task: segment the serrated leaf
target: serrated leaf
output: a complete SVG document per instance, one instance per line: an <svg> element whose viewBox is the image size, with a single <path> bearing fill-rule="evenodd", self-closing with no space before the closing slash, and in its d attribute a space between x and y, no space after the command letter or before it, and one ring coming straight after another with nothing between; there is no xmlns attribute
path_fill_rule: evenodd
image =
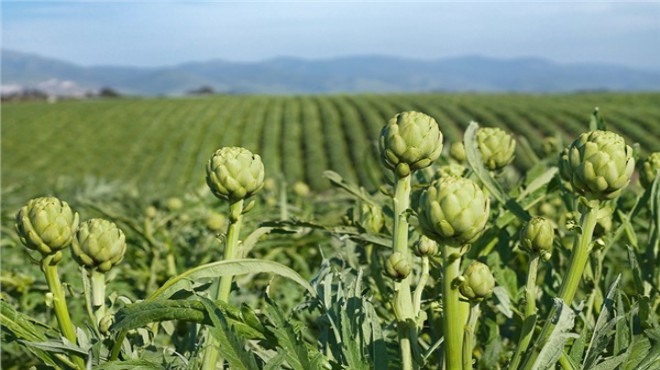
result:
<svg viewBox="0 0 660 370"><path fill-rule="evenodd" d="M259 370L253 354L246 349L242 339L238 337L233 329L228 323L221 309L215 305L213 301L204 297L200 297L202 303L206 309L213 324L209 331L218 342L220 355L227 361L231 369L244 370Z"/></svg>
<svg viewBox="0 0 660 370"><path fill-rule="evenodd" d="M596 365L589 368L588 369L593 370L612 370L616 369L627 359L628 355L627 353L623 353L623 354L616 356L608 358L601 362ZM583 368L586 370L587 368Z"/></svg>
<svg viewBox="0 0 660 370"><path fill-rule="evenodd" d="M508 293L506 289L501 286L497 286L492 290L497 300L496 306L501 313L509 319L513 317L512 304Z"/></svg>
<svg viewBox="0 0 660 370"><path fill-rule="evenodd" d="M610 287L602 305L601 310L594 327L593 334L583 364L584 369L590 368L596 364L600 355L606 348L614 332L615 324L624 317L620 315L610 318L614 313L615 297L621 276L620 273Z"/></svg>
<svg viewBox="0 0 660 370"><path fill-rule="evenodd" d="M570 338L574 338L578 337L576 334L568 332L573 328L574 324L575 314L561 299L554 298L554 314L551 320L555 321L554 329L552 331L540 352L532 368L534 370L545 370L553 368L556 363L563 352L563 348L566 342Z"/></svg>
<svg viewBox="0 0 660 370"><path fill-rule="evenodd" d="M112 362L107 362L95 368L98 370L162 370L163 368L162 364L155 363L142 359L130 359L120 362L116 361Z"/></svg>

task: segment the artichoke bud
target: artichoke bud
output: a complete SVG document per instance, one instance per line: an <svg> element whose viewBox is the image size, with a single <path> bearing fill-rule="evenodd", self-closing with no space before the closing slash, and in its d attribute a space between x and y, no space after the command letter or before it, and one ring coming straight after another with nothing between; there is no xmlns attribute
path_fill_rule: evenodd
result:
<svg viewBox="0 0 660 370"><path fill-rule="evenodd" d="M145 217L151 219L156 217L158 211L157 211L156 207L152 206L147 206L144 212Z"/></svg>
<svg viewBox="0 0 660 370"><path fill-rule="evenodd" d="M80 265L92 269L96 269L101 272L106 272L119 263L123 259L126 249L125 234L112 222L101 219L91 219L81 224L76 236L73 240L72 247L73 256Z"/></svg>
<svg viewBox="0 0 660 370"><path fill-rule="evenodd" d="M463 275L463 280L459 287L461 294L470 301L478 302L491 296L493 292L495 284L495 280L488 266L478 261L473 261L468 267Z"/></svg>
<svg viewBox="0 0 660 370"><path fill-rule="evenodd" d="M383 215L382 208L376 205L372 205L365 203L361 203L359 207L359 214L358 223L368 232L374 234L378 234L382 228L384 224L384 219Z"/></svg>
<svg viewBox="0 0 660 370"><path fill-rule="evenodd" d="M379 144L380 152L386 166L393 170L398 177L408 176L413 171L427 167L440 156L442 149L442 134L435 119L425 114L411 111L397 114L381 129Z"/></svg>
<svg viewBox="0 0 660 370"><path fill-rule="evenodd" d="M464 145L462 142L458 141L451 144L449 152L450 156L455 160L459 162L463 162L467 159Z"/></svg>
<svg viewBox="0 0 660 370"><path fill-rule="evenodd" d="M227 227L227 218L222 213L213 212L206 218L206 227L211 231L215 232L219 232L223 230Z"/></svg>
<svg viewBox="0 0 660 370"><path fill-rule="evenodd" d="M305 183L301 181L298 181L293 184L293 192L296 196L301 197L305 197L309 195L310 191L310 190L309 186Z"/></svg>
<svg viewBox="0 0 660 370"><path fill-rule="evenodd" d="M512 136L500 128L488 127L480 127L476 133L476 139L478 148L485 166L492 171L501 169L513 161L515 154L516 143Z"/></svg>
<svg viewBox="0 0 660 370"><path fill-rule="evenodd" d="M404 279L409 276L412 270L412 265L410 260L403 253L399 252L395 252L385 261L385 271L389 277L395 280L399 281Z"/></svg>
<svg viewBox="0 0 660 370"><path fill-rule="evenodd" d="M569 176L572 187L580 193L588 197L603 200L612 199L618 196L630 181L635 165L632 148L628 146L620 135L610 131L597 130L581 134L571 145L568 151L567 160L565 164L567 167L566 171Z"/></svg>
<svg viewBox="0 0 660 370"><path fill-rule="evenodd" d="M207 165L207 183L213 194L222 199L228 200L232 203L249 197L256 193L263 187L264 181L264 167L260 156L240 147L226 147L217 150L210 159Z"/></svg>
<svg viewBox="0 0 660 370"><path fill-rule="evenodd" d="M558 141L556 137L547 137L543 140L542 144L542 148L543 154L547 157L548 157L556 153L559 146L559 145Z"/></svg>
<svg viewBox="0 0 660 370"><path fill-rule="evenodd" d="M641 163L639 174L640 183L646 190L650 187L654 180L657 174L660 169L660 152L655 152L650 154L648 158Z"/></svg>
<svg viewBox="0 0 660 370"><path fill-rule="evenodd" d="M440 166L437 171L437 178L448 177L448 176L455 177L462 177L465 172L465 167L459 164L455 163L450 163L452 164Z"/></svg>
<svg viewBox="0 0 660 370"><path fill-rule="evenodd" d="M183 202L180 198L174 197L172 197L166 200L165 206L168 211L173 212L179 210L184 207L183 206Z"/></svg>
<svg viewBox="0 0 660 370"><path fill-rule="evenodd" d="M488 195L473 181L467 178L445 177L435 182L421 193L419 203L418 216L419 224L424 235L436 241L458 245L468 244L477 240L483 231L489 216L490 203Z"/></svg>
<svg viewBox="0 0 660 370"><path fill-rule="evenodd" d="M554 227L551 221L542 217L534 217L529 221L521 231L520 238L521 245L523 249L531 253L548 253L552 251L554 236Z"/></svg>
<svg viewBox="0 0 660 370"><path fill-rule="evenodd" d="M68 246L71 242L78 227L79 217L77 213L73 212L67 203L56 198L52 197L43 197L30 200L27 204L20 209L16 216L16 230L21 241L27 248L38 251L44 255L49 255L54 254ZM53 258L53 261L61 259L61 252L59 258Z"/></svg>
<svg viewBox="0 0 660 370"><path fill-rule="evenodd" d="M425 256L433 256L438 254L438 244L433 240L423 235L422 235L415 244L414 247L415 254L420 257Z"/></svg>

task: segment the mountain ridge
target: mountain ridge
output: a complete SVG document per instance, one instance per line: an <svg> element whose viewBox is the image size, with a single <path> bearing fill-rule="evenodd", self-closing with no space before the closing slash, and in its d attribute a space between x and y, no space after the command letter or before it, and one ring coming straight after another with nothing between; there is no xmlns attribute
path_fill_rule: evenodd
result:
<svg viewBox="0 0 660 370"><path fill-rule="evenodd" d="M124 94L141 95L180 95L205 85L220 93L278 94L315 93L349 93L372 92L378 93L413 92L494 92L553 93L594 90L637 91L660 91L660 71L645 70L612 64L582 63L564 64L533 56L501 59L475 55L468 55L431 60L419 60L379 55L360 55L321 59L307 59L295 57L279 57L253 62L235 62L219 59L186 62L163 67L140 67L107 65L95 66L82 66L66 61L8 49L2 49L2 77L3 93L10 88L26 87L41 89L54 94L66 93L66 89L78 92L110 87Z"/></svg>

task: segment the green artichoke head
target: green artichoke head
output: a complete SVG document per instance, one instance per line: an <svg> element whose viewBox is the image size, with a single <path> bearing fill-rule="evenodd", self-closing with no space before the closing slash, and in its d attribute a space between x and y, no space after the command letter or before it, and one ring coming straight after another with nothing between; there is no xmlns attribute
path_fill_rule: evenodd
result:
<svg viewBox="0 0 660 370"><path fill-rule="evenodd" d="M102 219L91 219L82 223L81 224L72 243L72 250L74 259L82 266L92 269L96 269L101 272L106 272L123 260L127 247L124 233L112 222Z"/></svg>
<svg viewBox="0 0 660 370"><path fill-rule="evenodd" d="M415 244L414 247L415 254L421 257L424 256L433 256L438 254L439 248L437 242L423 235L422 235Z"/></svg>
<svg viewBox="0 0 660 370"><path fill-rule="evenodd" d="M554 226L550 220L542 217L534 217L522 228L520 235L520 241L523 249L531 253L545 254L551 252L552 250L554 238Z"/></svg>
<svg viewBox="0 0 660 370"><path fill-rule="evenodd" d="M73 212L67 203L56 198L52 197L42 197L30 200L27 204L20 209L16 216L16 230L21 241L27 248L36 250L45 255L49 255L54 254L68 246L71 242L78 227L79 221L79 217L77 213Z"/></svg>
<svg viewBox="0 0 660 370"><path fill-rule="evenodd" d="M310 188L309 187L306 183L301 181L298 181L293 184L293 192L296 196L300 197L304 197L308 196L310 192Z"/></svg>
<svg viewBox="0 0 660 370"><path fill-rule="evenodd" d="M542 148L543 154L547 157L554 155L555 155L559 148L559 143L556 137L545 137L542 143Z"/></svg>
<svg viewBox="0 0 660 370"><path fill-rule="evenodd" d="M478 148L485 166L491 171L501 169L513 161L515 154L516 143L512 136L500 128L488 127L480 127L476 133L476 139Z"/></svg>
<svg viewBox="0 0 660 370"><path fill-rule="evenodd" d="M459 142L453 142L450 147L449 153L452 158L459 162L463 162L467 159L465 149L463 142L457 141Z"/></svg>
<svg viewBox="0 0 660 370"><path fill-rule="evenodd" d="M394 171L397 176L404 177L409 175L413 171L427 167L440 156L442 149L442 143L443 137L436 121L431 117L422 113L412 111L397 114L381 129L379 146L382 157L386 165Z"/></svg>
<svg viewBox="0 0 660 370"><path fill-rule="evenodd" d="M264 167L260 156L240 147L224 147L216 151L208 162L206 181L213 194L222 199L226 199L232 202L248 198L257 192L263 187L264 179Z"/></svg>
<svg viewBox="0 0 660 370"><path fill-rule="evenodd" d="M173 212L181 209L184 205L183 201L179 198L175 197L171 197L166 200L165 205L168 211Z"/></svg>
<svg viewBox="0 0 660 370"><path fill-rule="evenodd" d="M466 178L444 177L434 183L422 192L419 202L418 217L420 226L424 235L436 241L460 245L474 242L483 231L489 216L490 202L488 196L475 182Z"/></svg>
<svg viewBox="0 0 660 370"><path fill-rule="evenodd" d="M207 217L206 221L206 225L209 230L215 232L219 232L223 230L227 227L227 217L223 214L215 212L211 212Z"/></svg>
<svg viewBox="0 0 660 370"><path fill-rule="evenodd" d="M436 178L449 177L447 176L456 177L462 177L465 172L465 168L463 165L456 163L452 163L438 167L436 174Z"/></svg>
<svg viewBox="0 0 660 370"><path fill-rule="evenodd" d="M620 135L610 131L597 130L581 134L570 146L566 157L562 166L567 166L564 170L569 178L573 189L589 198L604 200L616 198L629 183L635 167L632 148L628 146Z"/></svg>
<svg viewBox="0 0 660 370"><path fill-rule="evenodd" d="M650 154L648 158L642 162L640 168L639 177L641 185L646 189L650 187L656 176L658 171L660 171L660 152L655 152Z"/></svg>
<svg viewBox="0 0 660 370"><path fill-rule="evenodd" d="M387 275L391 278L395 280L403 280L411 273L412 269L412 265L410 259L400 252L393 252L390 256L386 261L385 266L385 271Z"/></svg>
<svg viewBox="0 0 660 370"><path fill-rule="evenodd" d="M469 300L474 301L480 301L491 296L493 292L495 284L495 280L490 270L487 265L478 261L473 261L468 267L463 275L463 280L459 288L462 295Z"/></svg>

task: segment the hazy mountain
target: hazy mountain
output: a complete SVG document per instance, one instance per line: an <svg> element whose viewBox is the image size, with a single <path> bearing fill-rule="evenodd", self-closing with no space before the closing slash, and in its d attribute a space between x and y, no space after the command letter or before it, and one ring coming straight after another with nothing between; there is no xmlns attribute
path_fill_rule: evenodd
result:
<svg viewBox="0 0 660 370"><path fill-rule="evenodd" d="M317 60L309 60L294 58L278 58L260 62L242 63L217 60L187 63L165 67L142 68L113 66L84 67L68 62L10 50L2 50L2 90L24 87L34 87L57 93L66 93L67 89L73 91L97 90L101 87L109 87L127 94L182 94L202 86L211 86L216 92L240 93L410 92L447 91L520 92L561 92L581 90L660 91L660 71L647 71L614 65L592 64L560 64L536 58L499 59L471 56L425 61L379 56L359 56Z"/></svg>

